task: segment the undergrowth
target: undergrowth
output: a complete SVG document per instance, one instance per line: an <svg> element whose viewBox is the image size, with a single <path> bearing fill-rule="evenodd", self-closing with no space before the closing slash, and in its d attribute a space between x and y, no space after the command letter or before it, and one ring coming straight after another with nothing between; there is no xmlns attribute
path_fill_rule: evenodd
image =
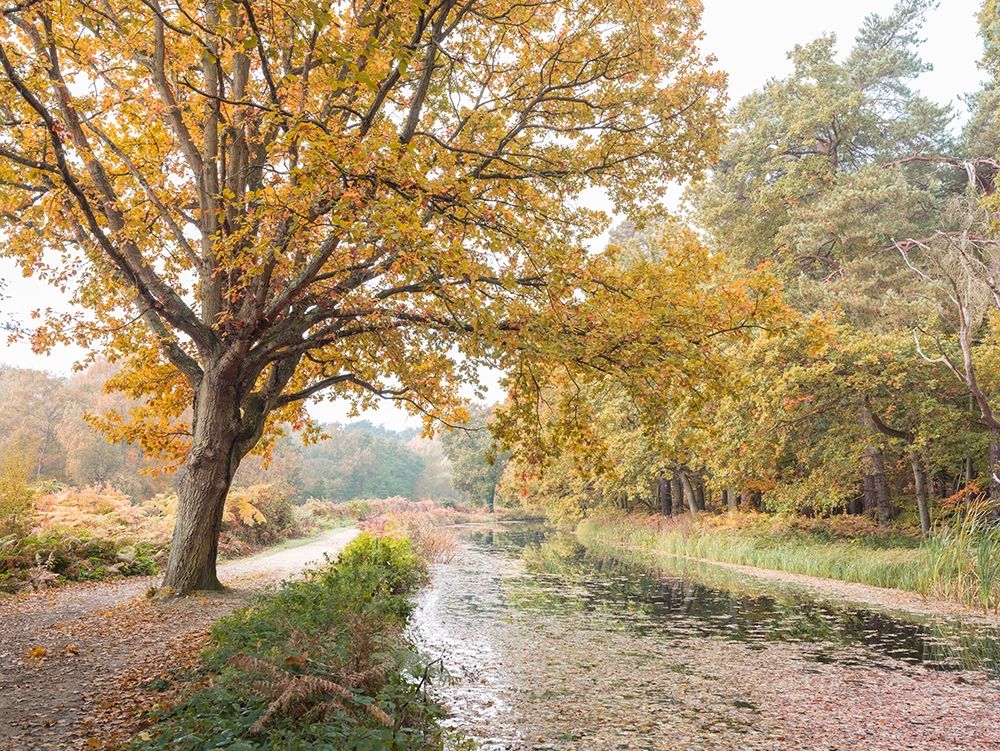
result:
<svg viewBox="0 0 1000 751"><path fill-rule="evenodd" d="M38 487L0 467L0 595L45 588L66 582L99 580L127 576L155 574L166 557L177 506L176 494L162 494L139 502L110 486L95 486L84 488ZM232 489L227 499L219 541L220 557L234 557L251 554L287 540L306 537L331 526L350 524L331 504L318 502L302 507L293 506L289 489L273 483Z"/></svg>
<svg viewBox="0 0 1000 751"><path fill-rule="evenodd" d="M122 576L148 575L157 572L156 558L161 548L153 545L98 537L85 532L48 531L35 534L0 538L0 593L10 593L26 588L39 589L58 581L93 581Z"/></svg>
<svg viewBox="0 0 1000 751"><path fill-rule="evenodd" d="M158 715L156 724L133 743L133 751L225 749L232 751L377 751L419 751L442 748L438 709L424 692L430 671L404 636L404 628L413 608L409 597L426 579L427 569L406 538L379 537L364 532L345 548L337 562L318 570L304 580L284 584L277 592L260 596L250 605L217 622L193 692L175 708Z"/></svg>

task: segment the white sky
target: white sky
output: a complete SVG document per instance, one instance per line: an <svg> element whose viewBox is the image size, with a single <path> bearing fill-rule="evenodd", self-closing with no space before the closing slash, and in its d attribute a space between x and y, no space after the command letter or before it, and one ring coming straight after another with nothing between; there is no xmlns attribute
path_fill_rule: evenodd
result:
<svg viewBox="0 0 1000 751"><path fill-rule="evenodd" d="M837 34L839 51L846 53L863 18L870 13L888 13L896 0L840 0L833 6L801 0L705 0L704 28L706 34L703 49L718 58L718 66L729 73L729 90L732 103L761 86L770 78L785 76L791 70L785 53L796 44L805 43L829 31ZM966 112L959 97L976 89L981 76L976 63L982 49L975 17L981 0L945 0L930 14L924 32L923 58L935 67L917 81L924 94L941 103L950 102L962 113ZM30 324L30 311L47 307L65 310L65 302L57 291L35 280L22 278L10 260L0 258L0 279L7 279L7 299L0 302L0 315L12 316L24 325ZM47 356L35 356L25 343L9 346L0 338L0 363L68 373L82 352L70 347L58 348ZM415 419L388 404L376 412L364 414L374 422L396 429L418 423ZM311 406L310 411L322 421L347 419L347 406L325 402Z"/></svg>

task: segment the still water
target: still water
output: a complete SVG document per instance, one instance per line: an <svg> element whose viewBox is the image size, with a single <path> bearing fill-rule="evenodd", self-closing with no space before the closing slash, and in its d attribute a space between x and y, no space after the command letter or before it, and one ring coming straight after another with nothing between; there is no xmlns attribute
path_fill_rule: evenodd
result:
<svg viewBox="0 0 1000 751"><path fill-rule="evenodd" d="M910 620L883 612L822 600L794 590L762 589L760 582L713 567L685 565L676 570L624 561L607 551L585 548L574 536L524 525L464 531L460 551L453 562L434 566L432 585L419 596L413 634L424 654L440 659L447 676L433 689L450 714L450 725L486 751L617 749L726 749L853 748L851 737L872 739L881 726L865 728L866 702L879 704L889 721L937 711L943 720L884 729L902 740L886 748L990 748L974 744L989 741L973 725L978 711L990 712L1000 698L1000 635L991 629L945 620ZM967 745L950 738L977 736ZM875 707L868 719L882 723Z"/></svg>

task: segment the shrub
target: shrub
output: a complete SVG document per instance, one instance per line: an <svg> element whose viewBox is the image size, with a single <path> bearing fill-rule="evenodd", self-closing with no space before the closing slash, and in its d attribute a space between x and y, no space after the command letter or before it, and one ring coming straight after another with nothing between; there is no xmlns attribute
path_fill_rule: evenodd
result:
<svg viewBox="0 0 1000 751"><path fill-rule="evenodd" d="M72 535L82 533L109 539L141 542L160 547L166 546L169 542L173 519L173 507L161 495L143 504L136 504L129 496L108 485L97 485L84 488L65 488L41 495L35 505L37 514L35 531L39 533L57 531Z"/></svg>
<svg viewBox="0 0 1000 751"><path fill-rule="evenodd" d="M50 531L18 538L11 537L0 540L0 591L11 592L26 588L40 588L57 580L74 581L100 580L116 576L150 575L157 572L157 558L161 548L147 544L135 544L99 537L83 532Z"/></svg>
<svg viewBox="0 0 1000 751"><path fill-rule="evenodd" d="M243 488L233 488L227 497L220 540L220 550L226 554L242 553L276 544L295 533L296 521L293 511L291 490L285 486L276 484L259 484Z"/></svg>
<svg viewBox="0 0 1000 751"><path fill-rule="evenodd" d="M377 534L393 534L410 538L417 553L428 563L449 563L457 552L458 545L454 535L451 531L440 526L440 518L436 515L418 512L404 511L378 517L365 523L364 528L369 529Z"/></svg>
<svg viewBox="0 0 1000 751"><path fill-rule="evenodd" d="M345 751L390 750L411 751L440 747L436 707L425 698L419 678L427 672L402 633L411 608L408 597L423 580L427 571L407 540L361 534L345 549L337 562L318 571L305 580L290 583L217 622L199 679L202 686L174 709L159 716L159 723L133 745L139 751L170 749L189 751L221 747L251 751L270 749L336 749Z"/></svg>
<svg viewBox="0 0 1000 751"><path fill-rule="evenodd" d="M0 457L0 537L23 534L31 527L34 517L34 507L35 491L31 486L27 452L15 446L7 449Z"/></svg>

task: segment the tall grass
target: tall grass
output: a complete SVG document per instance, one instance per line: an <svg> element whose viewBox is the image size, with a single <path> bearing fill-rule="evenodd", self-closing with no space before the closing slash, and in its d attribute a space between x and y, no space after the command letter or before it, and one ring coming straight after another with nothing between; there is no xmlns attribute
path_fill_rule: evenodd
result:
<svg viewBox="0 0 1000 751"><path fill-rule="evenodd" d="M885 533L861 523L792 520L749 514L670 521L655 517L597 517L583 521L577 531L586 540L662 554L738 564L888 588L896 588L950 599L990 611L1000 609L1000 529L990 511L976 507L952 519L951 523L927 541L899 533Z"/></svg>
<svg viewBox="0 0 1000 751"><path fill-rule="evenodd" d="M988 611L1000 610L1000 531L994 511L983 505L977 505L968 509L930 539L922 548L923 590L969 604L974 604Z"/></svg>

